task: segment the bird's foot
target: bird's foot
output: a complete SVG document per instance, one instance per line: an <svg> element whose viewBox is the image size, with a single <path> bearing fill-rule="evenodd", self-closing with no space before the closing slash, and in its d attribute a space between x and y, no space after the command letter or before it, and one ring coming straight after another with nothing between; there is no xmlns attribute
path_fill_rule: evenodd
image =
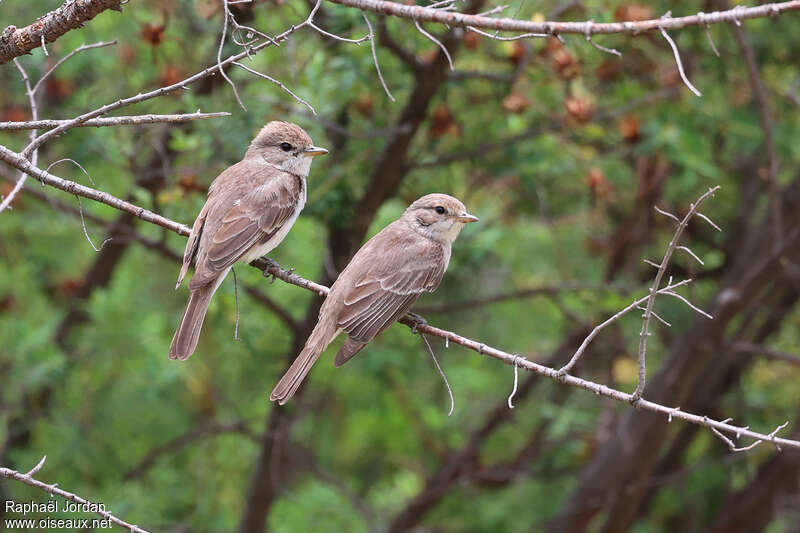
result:
<svg viewBox="0 0 800 533"><path fill-rule="evenodd" d="M262 259L267 263L267 268L263 272L264 277L271 277L270 284L272 284L275 282L276 276L273 272L270 272L270 269L276 270L281 270L280 266L277 262L266 256L262 256Z"/></svg>
<svg viewBox="0 0 800 533"><path fill-rule="evenodd" d="M427 320L418 314L413 312L409 312L408 315L414 323L412 327L412 333L416 334L418 333L417 328L421 325L426 325L428 324Z"/></svg>

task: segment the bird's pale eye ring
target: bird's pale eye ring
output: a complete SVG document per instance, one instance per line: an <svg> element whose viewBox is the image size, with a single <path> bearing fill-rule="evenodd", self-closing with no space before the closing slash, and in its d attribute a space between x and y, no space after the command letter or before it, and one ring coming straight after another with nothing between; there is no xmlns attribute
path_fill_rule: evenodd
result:
<svg viewBox="0 0 800 533"><path fill-rule="evenodd" d="M288 152L292 150L292 145L286 142L284 142L279 145L282 150L286 152Z"/></svg>
<svg viewBox="0 0 800 533"><path fill-rule="evenodd" d="M434 208L436 212L437 213L441 215L445 214L446 211L444 207L442 206L437 206Z"/></svg>

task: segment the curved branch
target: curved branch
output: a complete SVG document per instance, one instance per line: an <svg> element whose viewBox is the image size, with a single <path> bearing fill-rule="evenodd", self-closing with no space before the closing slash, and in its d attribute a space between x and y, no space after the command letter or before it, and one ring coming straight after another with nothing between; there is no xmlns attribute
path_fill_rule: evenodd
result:
<svg viewBox="0 0 800 533"><path fill-rule="evenodd" d="M562 373L557 369L532 362L515 355L446 330L424 323L411 315L406 315L398 321L416 332L429 334L463 346L480 354L498 359L512 366L517 366L567 385L584 389L615 400L632 404L637 408L665 415L669 421L675 418L705 427L712 428L729 435L742 436L773 443L776 447L785 446L800 449L800 441L777 437L773 434L758 433L746 427L741 427L682 411L677 407L672 408L587 380ZM52 184L65 191L99 201L187 237L189 230L187 226L158 215L108 194L54 176L32 165L20 155L0 146L0 159L48 184ZM282 268L275 262L266 258L260 258L249 264L263 271L265 276L270 276L317 293L325 297L329 291L328 287L309 280ZM800 229L796 229L783 242L783 247L791 246L800 239Z"/></svg>
<svg viewBox="0 0 800 533"><path fill-rule="evenodd" d="M494 18L478 15L470 15L438 9L380 0L327 0L331 2L367 11L394 16L420 22L438 22L450 27L477 28L503 31L532 33L553 35L558 34L578 34L585 36L600 34L624 34L633 35L662 28L666 30L695 26L699 26L779 15L786 12L800 10L800 0L795 0L746 8L741 6L724 11L665 19L655 19L633 22L595 23L591 21L581 22L564 22L552 21L536 22L504 18Z"/></svg>
<svg viewBox="0 0 800 533"><path fill-rule="evenodd" d="M52 42L69 31L82 27L83 23L90 20L100 13L110 9L121 12L122 0L68 0L63 5L38 19L34 23L22 28L11 25L7 26L0 34L0 65L14 58L25 54L47 42Z"/></svg>

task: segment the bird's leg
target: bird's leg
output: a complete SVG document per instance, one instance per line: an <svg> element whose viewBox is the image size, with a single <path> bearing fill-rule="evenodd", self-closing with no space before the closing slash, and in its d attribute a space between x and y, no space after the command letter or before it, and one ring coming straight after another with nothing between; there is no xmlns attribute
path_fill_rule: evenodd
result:
<svg viewBox="0 0 800 533"><path fill-rule="evenodd" d="M280 266L277 262L270 258L266 256L262 256L262 258L267 264L267 268L262 272L265 277L271 277L270 284L274 284L276 277L274 273L269 272L269 268L270 269L282 270Z"/></svg>
<svg viewBox="0 0 800 533"><path fill-rule="evenodd" d="M275 274L268 271L271 268L277 270L284 271L291 275L297 270L293 267L285 271L277 262L270 258L266 256L262 256L262 258L267 264L268 268L263 271L263 276L267 277L271 276L272 278L270 284L274 283L276 276Z"/></svg>
<svg viewBox="0 0 800 533"><path fill-rule="evenodd" d="M416 313L412 312L408 312L408 316L410 317L413 322L413 325L411 330L413 334L418 334L417 328L421 325L426 325L428 324L427 320L420 315Z"/></svg>

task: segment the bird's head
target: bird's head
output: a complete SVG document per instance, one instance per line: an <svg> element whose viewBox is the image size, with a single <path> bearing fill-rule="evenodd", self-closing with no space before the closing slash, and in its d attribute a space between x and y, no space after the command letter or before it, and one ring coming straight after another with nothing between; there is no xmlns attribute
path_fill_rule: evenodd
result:
<svg viewBox="0 0 800 533"><path fill-rule="evenodd" d="M245 157L248 158L252 157L261 158L268 164L280 170L303 176L308 176L313 156L327 154L328 150L315 146L310 137L303 129L295 124L281 121L272 121L265 125L251 143Z"/></svg>
<svg viewBox="0 0 800 533"><path fill-rule="evenodd" d="M457 237L465 224L478 221L478 218L468 213L463 203L454 197L444 194L435 193L424 196L417 200L407 208L403 216L416 231L434 240L452 243Z"/></svg>

